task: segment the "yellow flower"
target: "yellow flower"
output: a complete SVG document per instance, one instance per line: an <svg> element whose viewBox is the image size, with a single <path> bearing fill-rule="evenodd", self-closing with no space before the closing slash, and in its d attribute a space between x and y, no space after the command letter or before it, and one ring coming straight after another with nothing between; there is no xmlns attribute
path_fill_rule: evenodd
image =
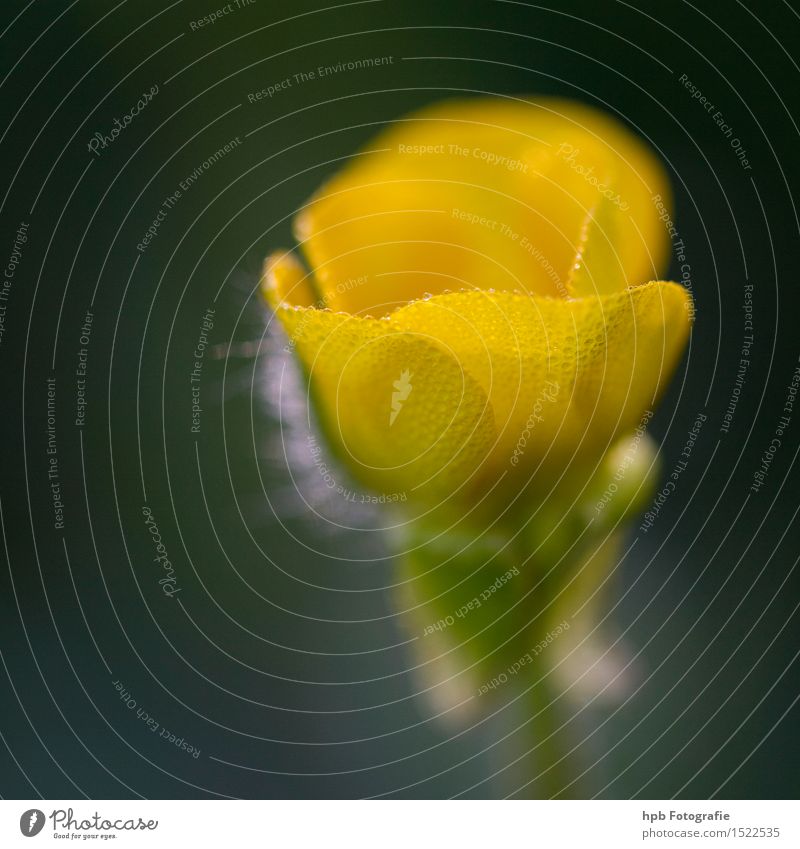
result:
<svg viewBox="0 0 800 849"><path fill-rule="evenodd" d="M511 500L523 485L542 493L577 470L595 469L620 438L630 435L664 389L686 344L691 321L691 298L682 286L656 280L670 246L655 200L669 205L669 182L653 153L622 125L591 108L567 101L482 98L438 104L397 122L379 136L313 197L296 218L295 233L311 271L307 272L292 252L275 253L267 260L262 287L304 368L326 435L356 476L376 491L402 494L424 505L448 504L462 511L502 493Z"/></svg>

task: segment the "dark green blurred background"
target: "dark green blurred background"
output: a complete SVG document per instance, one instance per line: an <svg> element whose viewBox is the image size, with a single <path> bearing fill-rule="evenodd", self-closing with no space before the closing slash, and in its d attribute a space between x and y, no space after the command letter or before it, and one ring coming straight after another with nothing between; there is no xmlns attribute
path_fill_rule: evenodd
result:
<svg viewBox="0 0 800 849"><path fill-rule="evenodd" d="M21 221L30 226L10 293L0 354L3 405L0 492L5 547L0 558L0 793L4 797L316 797L493 795L487 745L497 738L502 718L459 735L432 721L418 700L411 637L394 613L392 561L380 511L358 508L344 519L362 530L334 529L299 500L284 459L278 418L292 413L276 396L284 365L277 338L264 333L269 316L254 293L263 256L291 244L290 217L317 186L387 121L446 95L557 94L595 104L615 114L658 149L674 180L677 225L685 242L698 316L691 347L650 430L663 444L664 468L672 469L699 411L709 416L677 492L620 570L612 621L637 659L640 690L621 707L591 708L581 716L589 786L606 797L790 797L798 795L797 453L799 407L759 493L747 492L772 437L798 357L797 209L800 18L789 3L359 2L322 9L306 2L253 2L194 32L189 23L218 8L207 2L12 2L2 4L3 168L0 257L6 265ZM56 432L66 528L54 529L47 468L46 378L56 375ZM392 64L326 76L250 104L246 95L300 72L367 56L392 56ZM744 284L754 285L754 352L729 433L719 431L735 385L743 333ZM169 211L144 254L136 249L165 198L214 151L237 136L242 142L201 176ZM204 313L217 310L202 370L202 432L193 435L188 377ZM158 522L182 592L165 598L141 508L146 502ZM85 426L74 426L75 377L83 318L93 299ZM679 80L683 73L712 100L740 139L753 169L743 170L727 138ZM86 145L156 84L158 95L98 157ZM160 724L202 751L197 759L154 734L120 699L115 680ZM307 458L298 458L292 474L315 490ZM306 440L301 408L294 436Z"/></svg>

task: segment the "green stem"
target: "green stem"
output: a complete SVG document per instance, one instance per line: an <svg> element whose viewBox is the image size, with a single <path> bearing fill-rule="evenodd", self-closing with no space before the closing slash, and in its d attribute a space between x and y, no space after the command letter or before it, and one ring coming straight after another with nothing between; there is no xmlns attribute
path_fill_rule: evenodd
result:
<svg viewBox="0 0 800 849"><path fill-rule="evenodd" d="M555 666L586 627L585 617L594 622L590 600L603 582L617 547L612 537L599 544L595 537L573 544L582 531L577 522L550 523L542 519L542 526L532 529L513 546L503 544L504 539L473 534L434 536L421 526L405 527L407 548L398 585L404 587L403 607L414 611L422 659L434 680L450 680L454 668L466 670L460 679L439 692L453 691L453 705L462 700L465 692L483 691L505 673L507 678L475 707L480 711L514 701L498 716L498 724L511 722L510 715L516 714L516 721L495 736L491 749L497 783L492 795L520 798L579 798L582 791L576 780L582 768L571 738L575 723L570 699L558 690ZM519 661L535 651L535 657L520 666ZM550 527L558 528L559 534L547 534ZM514 687L521 696L513 701Z"/></svg>
<svg viewBox="0 0 800 849"><path fill-rule="evenodd" d="M571 733L572 710L563 696L559 699L551 684L552 676L543 677L540 663L537 669L532 669L527 678L516 682L521 696L516 703L520 708L505 720L506 728L494 727L495 736L508 735L494 750L493 796L497 798L534 799L563 799L582 798L581 793L586 791L576 779L582 771L581 759Z"/></svg>
<svg viewBox="0 0 800 849"><path fill-rule="evenodd" d="M523 740L528 740L526 760L530 772L527 785L519 790L523 798L529 797L532 790L535 798L559 798L563 799L578 798L579 790L577 783L573 783L580 772L568 728L569 712L564 708L565 698L557 700L550 683L553 675L544 675L533 685L526 695L525 704L529 705L530 719L523 728Z"/></svg>

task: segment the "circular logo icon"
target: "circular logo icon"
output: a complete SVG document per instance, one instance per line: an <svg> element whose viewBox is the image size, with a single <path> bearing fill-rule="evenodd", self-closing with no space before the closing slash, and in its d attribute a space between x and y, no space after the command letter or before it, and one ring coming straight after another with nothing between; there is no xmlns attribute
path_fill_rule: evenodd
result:
<svg viewBox="0 0 800 849"><path fill-rule="evenodd" d="M20 816L20 829L22 834L28 837L37 836L44 826L45 822L45 815L41 810L33 808L26 811Z"/></svg>

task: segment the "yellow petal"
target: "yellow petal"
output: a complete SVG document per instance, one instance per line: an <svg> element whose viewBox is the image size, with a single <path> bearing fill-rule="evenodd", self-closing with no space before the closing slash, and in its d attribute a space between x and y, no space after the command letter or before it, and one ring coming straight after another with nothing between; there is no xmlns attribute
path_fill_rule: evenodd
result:
<svg viewBox="0 0 800 849"><path fill-rule="evenodd" d="M619 218L610 200L603 196L586 216L579 239L578 246L567 284L568 293L572 297L606 294L620 291L625 288L625 273L618 250L619 242L618 234Z"/></svg>
<svg viewBox="0 0 800 849"><path fill-rule="evenodd" d="M567 300L480 291L439 295L411 303L384 319L357 317L313 309L278 309L278 314L307 371L330 437L362 480L384 491L438 499L452 495L459 501L475 501L488 483L510 473L541 471L549 487L553 473L576 459L597 461L620 435L632 431L666 385L684 348L690 325L690 295L677 284L657 282L615 293Z"/></svg>
<svg viewBox="0 0 800 849"><path fill-rule="evenodd" d="M587 216L602 202L613 207L616 230L614 240L620 271L612 283L619 289L655 278L668 250L667 236L651 197L658 193L668 204L670 193L665 173L652 153L639 139L610 117L580 104L557 100L526 102L494 97L441 103L394 123L373 141L358 158L324 186L297 219L296 234L316 276L319 291L331 291L330 308L383 315L426 292L492 288L564 298ZM344 287L347 280L366 279L363 285ZM599 264L592 276L603 276Z"/></svg>
<svg viewBox="0 0 800 849"><path fill-rule="evenodd" d="M386 321L354 317L313 309L283 309L277 312L310 379L310 387L328 437L355 475L376 491L430 502L457 494L477 473L490 450L494 431L491 410L483 390L441 343L419 333L399 331Z"/></svg>
<svg viewBox="0 0 800 849"><path fill-rule="evenodd" d="M306 271L294 255L288 252L276 252L265 259L261 282L261 292L269 304L275 309L282 304L308 307L315 306L322 307L326 305L315 293L313 285L313 276Z"/></svg>
<svg viewBox="0 0 800 849"><path fill-rule="evenodd" d="M534 470L542 461L560 468L577 454L601 456L618 435L634 429L645 410L651 408L671 375L684 348L690 326L689 295L682 287L672 283L652 283L614 294L562 301L503 293L478 292L443 295L408 305L391 317L390 325L426 333L448 348L485 391L493 408L497 439L491 462L496 471L513 466Z"/></svg>

